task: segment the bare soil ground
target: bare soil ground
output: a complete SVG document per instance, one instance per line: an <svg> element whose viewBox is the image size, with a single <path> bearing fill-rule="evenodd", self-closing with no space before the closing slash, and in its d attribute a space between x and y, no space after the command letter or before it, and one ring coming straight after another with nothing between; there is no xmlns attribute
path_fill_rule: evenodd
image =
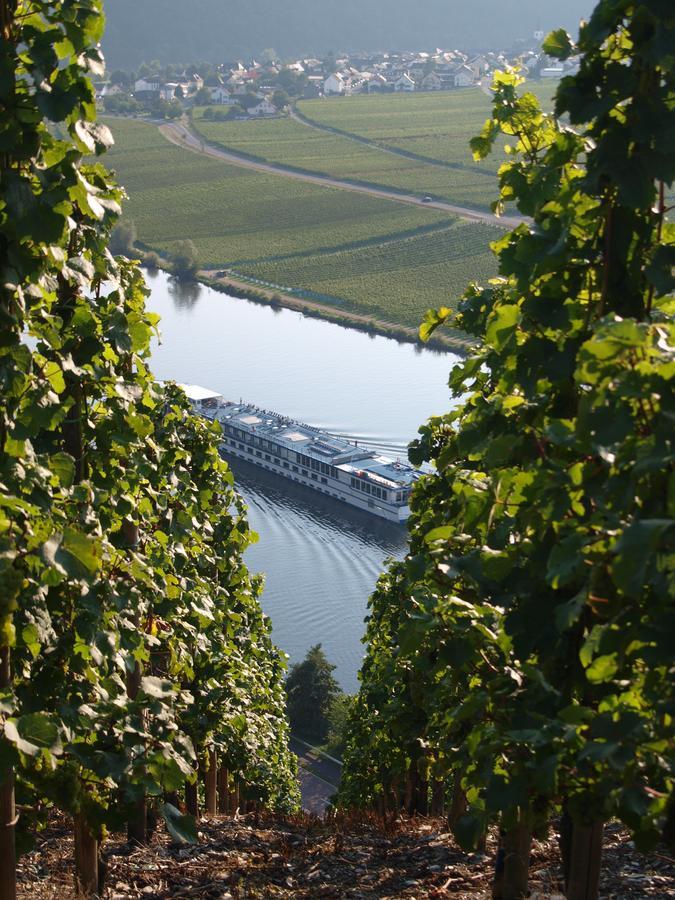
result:
<svg viewBox="0 0 675 900"><path fill-rule="evenodd" d="M103 896L109 900L136 898L197 898L229 900L244 898L448 898L489 897L496 838L490 836L486 854L465 854L454 843L442 820L423 819L399 820L384 827L374 819L298 817L286 821L251 815L237 819L216 818L200 822L200 844L186 847L171 844L163 830L158 831L149 847L130 851L119 836L112 836L104 848L107 871ZM675 861L666 850L646 855L638 854L626 834L612 824L606 828L601 898L619 900L638 898L666 898L675 896ZM72 837L66 820L56 819L38 841L35 851L22 858L19 867L19 896L25 900L66 900L75 896L72 886ZM548 839L534 844L531 865L532 898L561 898L556 834Z"/></svg>

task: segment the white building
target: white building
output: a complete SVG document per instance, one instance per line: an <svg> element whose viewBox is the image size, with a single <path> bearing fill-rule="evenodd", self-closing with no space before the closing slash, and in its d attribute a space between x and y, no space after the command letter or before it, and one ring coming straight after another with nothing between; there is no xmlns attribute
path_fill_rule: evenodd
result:
<svg viewBox="0 0 675 900"><path fill-rule="evenodd" d="M327 77L324 82L323 89L325 96L345 93L345 79L338 73L334 73Z"/></svg>
<svg viewBox="0 0 675 900"><path fill-rule="evenodd" d="M394 88L396 92L413 92L415 89L415 82L410 75L406 72L397 79L394 84Z"/></svg>
<svg viewBox="0 0 675 900"><path fill-rule="evenodd" d="M179 86L178 83L166 83L160 87L159 93L162 100L166 101L170 101L176 98L176 92Z"/></svg>
<svg viewBox="0 0 675 900"><path fill-rule="evenodd" d="M421 85L423 90L432 91L438 91L443 89L443 80L437 73L432 71L423 78Z"/></svg>
<svg viewBox="0 0 675 900"><path fill-rule="evenodd" d="M475 82L475 77L474 72L468 65L463 65L456 70L454 76L454 83L455 87L465 87L472 86Z"/></svg>
<svg viewBox="0 0 675 900"><path fill-rule="evenodd" d="M272 102L268 98L264 98L255 106L248 108L248 114L254 117L275 115L279 112Z"/></svg>
<svg viewBox="0 0 675 900"><path fill-rule="evenodd" d="M554 67L548 67L541 69L540 74L541 78L560 78L564 75L564 71L562 67L552 66Z"/></svg>
<svg viewBox="0 0 675 900"><path fill-rule="evenodd" d="M235 105L236 100L231 92L226 87L221 85L221 86L210 87L209 89L211 93L211 99L212 103L230 106Z"/></svg>
<svg viewBox="0 0 675 900"><path fill-rule="evenodd" d="M118 95L126 93L121 86L117 84L105 83L96 96L101 99Z"/></svg>
<svg viewBox="0 0 675 900"><path fill-rule="evenodd" d="M136 81L134 85L134 93L140 93L147 92L158 93L161 86L159 82L154 80L148 80L141 78Z"/></svg>

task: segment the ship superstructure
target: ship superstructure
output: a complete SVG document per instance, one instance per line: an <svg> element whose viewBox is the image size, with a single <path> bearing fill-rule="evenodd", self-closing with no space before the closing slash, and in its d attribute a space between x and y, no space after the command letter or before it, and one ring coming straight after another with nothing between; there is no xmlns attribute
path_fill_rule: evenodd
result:
<svg viewBox="0 0 675 900"><path fill-rule="evenodd" d="M409 516L409 499L412 488L421 473L409 464L380 455L353 442L248 403L228 401L217 393L195 385L181 385L197 413L219 422L223 430L222 448L224 453L247 461L328 496L393 522L403 523Z"/></svg>

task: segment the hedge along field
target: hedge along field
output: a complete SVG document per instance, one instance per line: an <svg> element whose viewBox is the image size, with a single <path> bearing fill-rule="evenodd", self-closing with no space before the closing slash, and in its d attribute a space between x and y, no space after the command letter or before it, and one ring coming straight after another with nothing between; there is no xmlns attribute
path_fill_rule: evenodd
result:
<svg viewBox="0 0 675 900"><path fill-rule="evenodd" d="M490 226L459 221L450 227L436 232L358 249L346 250L239 267L238 270L252 277L280 285L292 284L297 287L346 300L350 308L402 324L419 324L428 309L443 306L453 306L470 281L485 281L496 274L495 258L489 251L489 243L502 235L500 230Z"/></svg>
<svg viewBox="0 0 675 900"><path fill-rule="evenodd" d="M319 124L353 134L385 147L401 150L454 166L459 166L484 178L486 172L496 173L498 166L505 159L504 155L496 153L480 164L473 161L469 145L470 139L479 133L491 110L491 98L478 87L451 91L363 95L303 101L298 104L298 109L306 118ZM549 107L558 82L528 83L525 88L534 92L545 106ZM491 200L497 192L496 181L487 180Z"/></svg>
<svg viewBox="0 0 675 900"><path fill-rule="evenodd" d="M272 256L333 250L344 245L389 238L400 233L452 223L454 219L437 210L413 207L334 188L312 185L282 177L255 172L210 159L172 145L152 125L127 119L108 119L116 141L106 160L130 195L125 207L128 217L134 221L140 242L165 253L185 237L194 240L203 267L226 266L234 261L263 259Z"/></svg>
<svg viewBox="0 0 675 900"><path fill-rule="evenodd" d="M319 130L285 117L266 120L214 121L204 117L205 108L200 108L193 115L193 127L210 143L248 156L310 172L353 181L371 184L417 195L430 194L437 198L471 207L486 209L496 197L497 185L493 169L476 166L459 170L442 163L435 164L390 153L375 145L368 145L349 138ZM368 97L369 102L377 102L378 98ZM352 103L350 99L341 103Z"/></svg>

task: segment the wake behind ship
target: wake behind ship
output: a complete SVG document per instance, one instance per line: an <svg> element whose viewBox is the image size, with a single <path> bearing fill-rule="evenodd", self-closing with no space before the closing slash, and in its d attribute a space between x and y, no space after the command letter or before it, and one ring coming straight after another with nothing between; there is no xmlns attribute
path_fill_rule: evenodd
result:
<svg viewBox="0 0 675 900"><path fill-rule="evenodd" d="M219 422L223 431L222 450L226 453L245 460L330 497L390 521L404 523L410 514L409 500L413 485L422 473L406 463L376 454L349 441L250 404L227 401L220 394L196 385L181 385L196 413Z"/></svg>

